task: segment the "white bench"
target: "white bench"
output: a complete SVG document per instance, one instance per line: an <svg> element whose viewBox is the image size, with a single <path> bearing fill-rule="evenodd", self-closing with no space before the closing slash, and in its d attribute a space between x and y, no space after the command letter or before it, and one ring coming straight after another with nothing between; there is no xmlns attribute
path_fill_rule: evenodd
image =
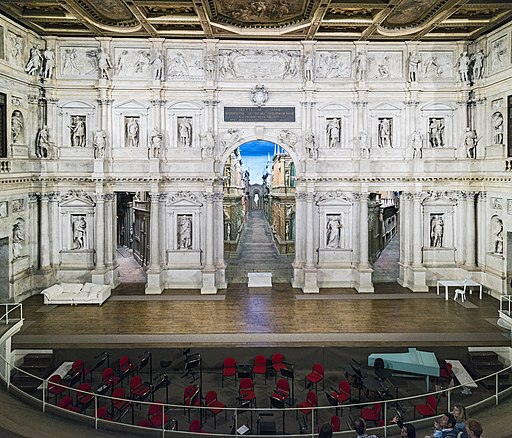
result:
<svg viewBox="0 0 512 438"><path fill-rule="evenodd" d="M452 371L459 382L463 386L462 393L470 396L471 392L470 388L477 388L478 386L477 384L470 375L459 360L445 360L452 365Z"/></svg>
<svg viewBox="0 0 512 438"><path fill-rule="evenodd" d="M248 273L248 287L272 287L272 273L255 272L252 272Z"/></svg>

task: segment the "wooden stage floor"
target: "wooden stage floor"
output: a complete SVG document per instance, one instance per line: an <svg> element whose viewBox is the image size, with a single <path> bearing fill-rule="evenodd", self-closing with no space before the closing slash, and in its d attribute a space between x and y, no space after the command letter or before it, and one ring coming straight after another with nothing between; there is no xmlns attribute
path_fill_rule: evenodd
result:
<svg viewBox="0 0 512 438"><path fill-rule="evenodd" d="M137 283L120 285L103 305L44 306L41 294L23 301L25 323L20 333L13 337L13 348L66 348L80 346L84 348L144 347L221 346L365 346L415 346L419 347L466 346L510 346L510 334L496 325L499 302L486 294L480 302L476 292L464 304L436 295L434 288L428 293L413 293L395 283L377 284L375 294L359 294L353 289L326 289L317 294L305 294L284 284L278 284L270 288L249 288L244 284L234 284L216 295L204 296L197 291L167 290L161 295L144 295L144 284Z"/></svg>

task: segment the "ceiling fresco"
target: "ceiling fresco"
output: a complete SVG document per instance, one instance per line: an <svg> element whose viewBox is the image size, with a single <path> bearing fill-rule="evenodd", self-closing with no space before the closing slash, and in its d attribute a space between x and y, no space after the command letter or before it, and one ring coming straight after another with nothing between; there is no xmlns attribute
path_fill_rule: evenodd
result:
<svg viewBox="0 0 512 438"><path fill-rule="evenodd" d="M512 19L512 0L362 0L349 2L340 0L101 0L0 0L0 12L41 35L174 38L216 38L221 39L260 38L280 40L312 40L373 41L400 40L406 41L473 40Z"/></svg>

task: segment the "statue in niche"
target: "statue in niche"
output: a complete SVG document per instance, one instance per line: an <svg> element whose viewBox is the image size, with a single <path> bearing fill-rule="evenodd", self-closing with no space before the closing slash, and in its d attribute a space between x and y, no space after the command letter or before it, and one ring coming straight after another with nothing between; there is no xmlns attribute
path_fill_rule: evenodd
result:
<svg viewBox="0 0 512 438"><path fill-rule="evenodd" d="M110 60L108 53L101 48L97 51L96 55L98 66L100 79L110 80L110 71L113 67Z"/></svg>
<svg viewBox="0 0 512 438"><path fill-rule="evenodd" d="M176 57L175 57L169 61L169 67L168 72L169 76L174 77L184 77L189 75L189 69L186 61L182 53L177 53Z"/></svg>
<svg viewBox="0 0 512 438"><path fill-rule="evenodd" d="M216 66L216 61L214 55L210 55L206 58L205 63L206 80L211 81L215 80Z"/></svg>
<svg viewBox="0 0 512 438"><path fill-rule="evenodd" d="M98 129L95 134L93 145L94 145L94 158L104 158L107 140L107 133L103 130Z"/></svg>
<svg viewBox="0 0 512 438"><path fill-rule="evenodd" d="M74 73L78 74L82 73L76 64L77 55L76 53L76 49L72 48L73 49L65 49L63 54L62 71L63 74L70 74Z"/></svg>
<svg viewBox="0 0 512 438"><path fill-rule="evenodd" d="M202 154L203 158L212 157L214 152L215 146L215 136L211 127L205 132L205 134L200 135L201 140L202 144Z"/></svg>
<svg viewBox="0 0 512 438"><path fill-rule="evenodd" d="M370 143L369 143L367 134L363 131L361 131L357 137L355 137L354 141L358 146L360 150L360 155L362 159L369 159L370 157Z"/></svg>
<svg viewBox="0 0 512 438"><path fill-rule="evenodd" d="M422 158L423 140L423 135L421 131L415 130L413 133L411 138L413 151L413 159L418 158Z"/></svg>
<svg viewBox="0 0 512 438"><path fill-rule="evenodd" d="M309 82L314 80L314 59L312 55L310 54L304 58L304 74L305 80Z"/></svg>
<svg viewBox="0 0 512 438"><path fill-rule="evenodd" d="M86 131L85 116L72 116L72 123L69 127L71 134L71 147L86 147Z"/></svg>
<svg viewBox="0 0 512 438"><path fill-rule="evenodd" d="M231 226L230 222L227 221L226 223L225 230L225 240L231 240Z"/></svg>
<svg viewBox="0 0 512 438"><path fill-rule="evenodd" d="M469 77L470 59L467 51L463 51L460 55L458 62L458 69L460 82L467 83L469 83Z"/></svg>
<svg viewBox="0 0 512 438"><path fill-rule="evenodd" d="M116 72L118 76L122 75L127 73L128 71L126 60L128 54L128 50L123 50L119 56L117 60L116 67Z"/></svg>
<svg viewBox="0 0 512 438"><path fill-rule="evenodd" d="M503 115L499 112L495 112L492 116L493 138L493 143L496 145L502 145L503 143L503 128L504 120Z"/></svg>
<svg viewBox="0 0 512 438"><path fill-rule="evenodd" d="M416 82L418 81L418 77L419 67L422 61L420 56L419 55L416 51L414 51L410 53L408 61L408 71L409 81L412 82Z"/></svg>
<svg viewBox="0 0 512 438"><path fill-rule="evenodd" d="M74 217L72 222L73 244L73 250L77 250L84 249L86 240L85 238L87 225L85 220L85 216L80 215Z"/></svg>
<svg viewBox="0 0 512 438"><path fill-rule="evenodd" d="M178 119L178 140L179 144L183 147L191 147L192 131L192 125L188 117L182 117Z"/></svg>
<svg viewBox="0 0 512 438"><path fill-rule="evenodd" d="M432 148L444 147L444 118L431 118L429 126L429 141Z"/></svg>
<svg viewBox="0 0 512 438"><path fill-rule="evenodd" d="M135 73L140 73L142 74L146 72L150 64L150 54L147 52L143 50L139 50L139 54L137 59L135 63L134 69Z"/></svg>
<svg viewBox="0 0 512 438"><path fill-rule="evenodd" d="M444 228L443 214L433 214L430 223L430 246L435 248L439 248L443 246Z"/></svg>
<svg viewBox="0 0 512 438"><path fill-rule="evenodd" d="M367 58L366 54L361 51L359 51L354 61L355 74L354 76L356 81L364 81L366 77L367 65Z"/></svg>
<svg viewBox="0 0 512 438"><path fill-rule="evenodd" d="M41 51L38 47L34 45L30 50L29 59L25 67L25 72L30 75L35 76L41 74L43 63L43 57Z"/></svg>
<svg viewBox="0 0 512 438"><path fill-rule="evenodd" d="M314 134L311 131L306 134L305 139L305 146L306 154L308 158L314 159L318 158L318 147L316 143Z"/></svg>
<svg viewBox="0 0 512 438"><path fill-rule="evenodd" d="M473 64L473 78L476 79L481 79L483 78L484 68L484 61L486 56L483 51L483 49L479 48L476 53L472 54L471 60Z"/></svg>
<svg viewBox="0 0 512 438"><path fill-rule="evenodd" d="M14 110L11 116L11 133L12 143L15 144L23 137L24 131L24 121L22 113L18 110Z"/></svg>
<svg viewBox="0 0 512 438"><path fill-rule="evenodd" d="M476 148L477 144L480 139L477 135L476 131L471 129L470 127L467 127L465 131L464 138L464 145L466 150L466 154L467 158L473 159L476 158Z"/></svg>
<svg viewBox="0 0 512 438"><path fill-rule="evenodd" d="M155 51L154 57L151 63L153 67L153 76L154 80L158 80L159 81L163 80L163 74L164 62L160 49L156 48Z"/></svg>
<svg viewBox="0 0 512 438"><path fill-rule="evenodd" d="M44 64L43 71L43 77L47 79L51 78L53 76L53 72L55 67L55 53L54 49L46 48L43 53Z"/></svg>
<svg viewBox="0 0 512 438"><path fill-rule="evenodd" d="M22 220L19 220L14 223L12 232L13 244L12 248L13 252L13 258L16 259L22 257L23 247L23 243L25 240L23 222Z"/></svg>
<svg viewBox="0 0 512 438"><path fill-rule="evenodd" d="M327 217L326 234L326 247L334 249L340 248L341 240L341 232L342 226L341 221L339 215L330 215Z"/></svg>
<svg viewBox="0 0 512 438"><path fill-rule="evenodd" d="M159 158L163 139L163 135L162 134L157 128L153 128L150 138L150 145L149 152L150 158Z"/></svg>
<svg viewBox="0 0 512 438"><path fill-rule="evenodd" d="M48 158L50 148L49 133L47 125L44 125L38 132L36 136L36 140L35 153L38 158Z"/></svg>
<svg viewBox="0 0 512 438"><path fill-rule="evenodd" d="M380 148L392 147L392 128L391 124L392 120L388 118L379 119L378 132L378 144Z"/></svg>
<svg viewBox="0 0 512 438"><path fill-rule="evenodd" d="M341 122L339 118L335 118L329 120L327 124L328 148L336 148L340 143L340 122Z"/></svg>
<svg viewBox="0 0 512 438"><path fill-rule="evenodd" d="M191 216L187 215L179 215L178 218L178 239L179 249L191 249L192 245L192 220Z"/></svg>
<svg viewBox="0 0 512 438"><path fill-rule="evenodd" d="M494 241L493 249L495 254L503 254L503 222L500 218L495 218L493 226L493 243Z"/></svg>
<svg viewBox="0 0 512 438"><path fill-rule="evenodd" d="M129 147L139 147L139 125L137 117L131 117L127 119L126 130L127 138L127 142Z"/></svg>

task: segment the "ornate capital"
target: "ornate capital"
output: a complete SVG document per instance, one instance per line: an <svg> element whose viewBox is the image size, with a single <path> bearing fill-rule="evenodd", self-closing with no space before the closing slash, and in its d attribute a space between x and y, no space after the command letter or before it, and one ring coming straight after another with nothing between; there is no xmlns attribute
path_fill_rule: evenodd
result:
<svg viewBox="0 0 512 438"><path fill-rule="evenodd" d="M213 193L213 201L216 202L222 202L224 197L224 196L223 192L217 192Z"/></svg>
<svg viewBox="0 0 512 438"><path fill-rule="evenodd" d="M159 201L160 197L160 193L149 193L150 202L153 203L155 203Z"/></svg>
<svg viewBox="0 0 512 438"><path fill-rule="evenodd" d="M105 193L104 196L105 201L110 202L112 202L115 198L115 194L113 193Z"/></svg>
<svg viewBox="0 0 512 438"><path fill-rule="evenodd" d="M37 194L39 198L42 202L47 202L49 201L51 197L51 193L43 192L42 192L37 193Z"/></svg>
<svg viewBox="0 0 512 438"><path fill-rule="evenodd" d="M407 100L403 102L405 106L409 106L416 107L418 106L420 102L415 100Z"/></svg>
<svg viewBox="0 0 512 438"><path fill-rule="evenodd" d="M167 199L168 194L166 193L160 193L159 196L159 201L164 203L168 200Z"/></svg>
<svg viewBox="0 0 512 438"><path fill-rule="evenodd" d="M363 100L352 101L353 106L358 107L363 107L361 108L367 107L368 103L367 101Z"/></svg>
<svg viewBox="0 0 512 438"><path fill-rule="evenodd" d="M103 106L110 105L113 101L113 99L103 98L99 99L97 101L99 105L105 105Z"/></svg>

